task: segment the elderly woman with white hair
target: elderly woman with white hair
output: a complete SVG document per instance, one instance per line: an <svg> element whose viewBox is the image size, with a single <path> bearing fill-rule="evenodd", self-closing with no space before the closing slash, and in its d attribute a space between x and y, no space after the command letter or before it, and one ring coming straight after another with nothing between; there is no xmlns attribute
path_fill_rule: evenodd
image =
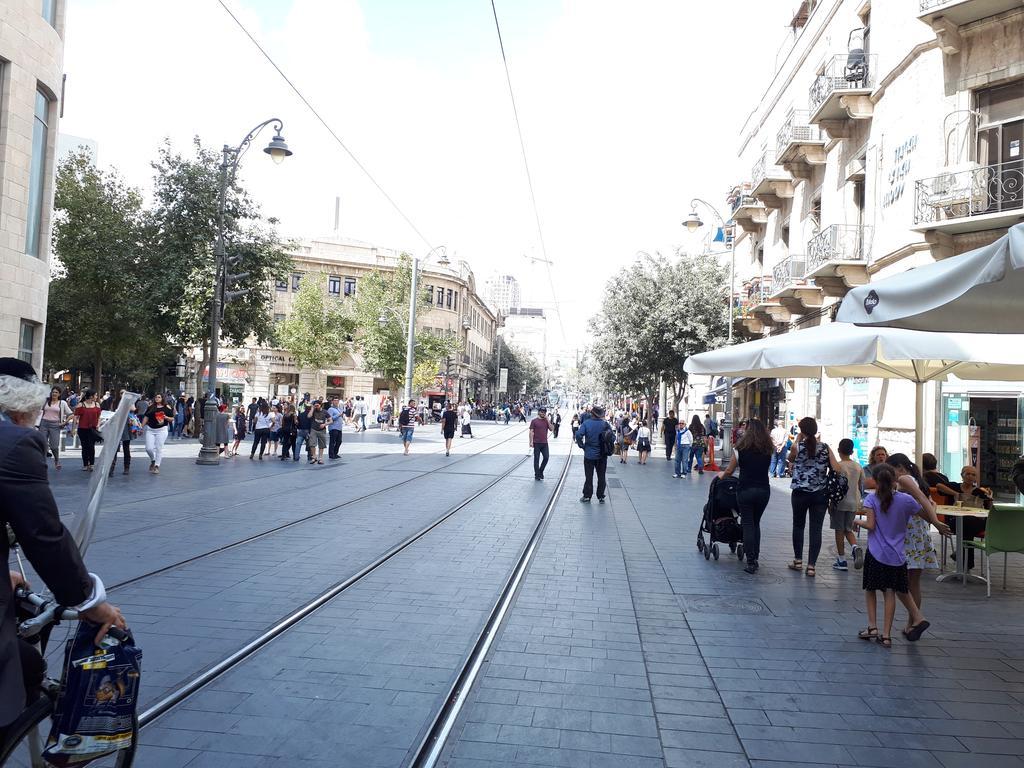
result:
<svg viewBox="0 0 1024 768"><path fill-rule="evenodd" d="M46 399L49 389L39 381L30 365L16 358L0 358L0 523L11 527L24 554L58 601L79 611L82 618L98 626L97 643L111 626L126 627L119 609L107 602L102 580L86 570L72 536L60 522L58 509L48 484L45 438L35 427L41 403ZM33 647L17 639L12 591L25 583L21 573L11 572L10 579L0 579L0 736L21 712L28 698L27 692L38 683L43 671L42 661ZM7 536L0 536L0 556L7 563L10 545Z"/></svg>

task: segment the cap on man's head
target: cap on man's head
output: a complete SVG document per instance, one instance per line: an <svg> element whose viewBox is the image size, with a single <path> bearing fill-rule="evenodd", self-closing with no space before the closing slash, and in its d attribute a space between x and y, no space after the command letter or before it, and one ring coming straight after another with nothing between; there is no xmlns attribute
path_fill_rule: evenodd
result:
<svg viewBox="0 0 1024 768"><path fill-rule="evenodd" d="M38 381L37 374L30 364L18 358L8 357L0 358L0 376L6 375L11 376L27 381Z"/></svg>
<svg viewBox="0 0 1024 768"><path fill-rule="evenodd" d="M546 413L547 411L547 407L543 406L539 406L541 407L538 407L538 413Z"/></svg>

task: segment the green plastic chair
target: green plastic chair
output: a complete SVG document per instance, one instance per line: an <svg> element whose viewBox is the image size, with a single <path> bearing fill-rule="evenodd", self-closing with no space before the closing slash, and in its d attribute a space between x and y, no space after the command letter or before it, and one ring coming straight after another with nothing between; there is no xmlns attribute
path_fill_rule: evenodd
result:
<svg viewBox="0 0 1024 768"><path fill-rule="evenodd" d="M994 504L987 520L984 539L964 542L964 548L971 547L982 552L985 559L987 597L991 597L991 555L1000 552L1004 553L1004 570L1003 589L1006 590L1007 576L1008 553L1012 552L1024 554L1024 506L1013 504Z"/></svg>

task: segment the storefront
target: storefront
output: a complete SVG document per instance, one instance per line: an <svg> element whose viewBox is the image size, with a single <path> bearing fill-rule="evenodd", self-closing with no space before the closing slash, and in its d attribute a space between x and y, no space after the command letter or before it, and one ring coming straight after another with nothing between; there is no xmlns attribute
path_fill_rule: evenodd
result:
<svg viewBox="0 0 1024 768"><path fill-rule="evenodd" d="M939 433L938 437L940 469L953 480L958 480L962 466L969 465L978 468L981 485L991 488L997 500L1015 501L1018 495L1010 475L1014 463L1024 452L1024 399L1019 391L1008 389L984 389L959 382L955 384L946 383L941 394Z"/></svg>
<svg viewBox="0 0 1024 768"><path fill-rule="evenodd" d="M227 362L218 362L217 369L217 389L226 400L233 406L243 402L244 393L248 380L248 370L237 363ZM209 383L209 368L205 367L202 372L202 390L207 392Z"/></svg>
<svg viewBox="0 0 1024 768"><path fill-rule="evenodd" d="M346 399L346 383L347 377L339 375L327 375L325 382L325 389L328 400L332 399L336 397L343 401Z"/></svg>
<svg viewBox="0 0 1024 768"><path fill-rule="evenodd" d="M853 458L861 464L866 465L869 459L869 455L873 442L870 438L869 387L869 379L859 377L846 379L843 386L845 423L845 434L852 439L854 446Z"/></svg>

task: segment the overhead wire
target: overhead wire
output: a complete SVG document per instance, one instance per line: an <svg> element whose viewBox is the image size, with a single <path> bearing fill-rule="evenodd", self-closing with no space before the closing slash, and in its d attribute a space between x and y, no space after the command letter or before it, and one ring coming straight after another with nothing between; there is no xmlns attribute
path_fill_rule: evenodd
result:
<svg viewBox="0 0 1024 768"><path fill-rule="evenodd" d="M540 245L556 312L562 337L564 343L566 338L561 310L560 310L551 267L552 263L548 255L545 242L529 164L518 110L496 7L495 0L490 0L501 54L522 156L532 206Z"/></svg>
<svg viewBox="0 0 1024 768"><path fill-rule="evenodd" d="M217 0L218 4L223 8L240 29L284 80L299 99L303 103L360 170L370 181L411 229L425 243L428 248L433 248L432 244L367 168L356 156L324 118L305 96L228 6L224 0Z"/></svg>

